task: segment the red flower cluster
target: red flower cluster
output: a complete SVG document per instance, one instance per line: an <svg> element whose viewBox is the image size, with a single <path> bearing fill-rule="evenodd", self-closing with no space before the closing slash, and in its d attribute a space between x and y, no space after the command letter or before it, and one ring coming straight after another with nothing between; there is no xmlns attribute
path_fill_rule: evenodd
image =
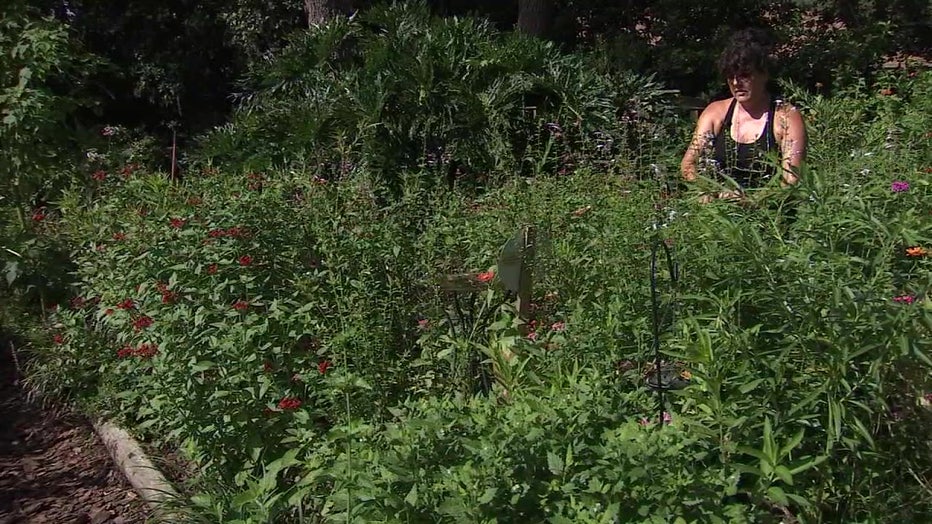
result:
<svg viewBox="0 0 932 524"><path fill-rule="evenodd" d="M294 410L300 407L302 404L301 400L295 397L286 397L282 398L278 404L279 409L286 410Z"/></svg>
<svg viewBox="0 0 932 524"><path fill-rule="evenodd" d="M142 358L150 358L154 356L158 353L158 348L156 344L144 343L135 348L131 345L126 345L117 351L117 357L122 359L134 356Z"/></svg>
<svg viewBox="0 0 932 524"><path fill-rule="evenodd" d="M64 343L64 336L60 334L55 334L53 337L53 343L57 345L60 345Z"/></svg>
<svg viewBox="0 0 932 524"><path fill-rule="evenodd" d="M185 223L185 220L180 218L174 217L170 219L170 225L172 228L179 229L183 228Z"/></svg>
<svg viewBox="0 0 932 524"><path fill-rule="evenodd" d="M207 273L213 275L211 274L216 274L218 271L218 266L215 262L214 264L209 265L207 269Z"/></svg>
<svg viewBox="0 0 932 524"><path fill-rule="evenodd" d="M162 304L169 304L175 301L177 297L177 293L173 292L168 289L168 285L163 282L159 281L155 284L157 290L161 293L162 297Z"/></svg>
<svg viewBox="0 0 932 524"><path fill-rule="evenodd" d="M105 180L107 175L105 171L101 170L96 170L92 175L92 179L96 181L101 181Z"/></svg>
<svg viewBox="0 0 932 524"><path fill-rule="evenodd" d="M248 235L245 229L237 226L226 229L220 228L216 229L212 229L208 231L208 236L212 238L242 238Z"/></svg>
<svg viewBox="0 0 932 524"><path fill-rule="evenodd" d="M135 170L139 169L140 165L133 163L124 166L121 170L121 174L124 179L128 178L132 175Z"/></svg>
<svg viewBox="0 0 932 524"><path fill-rule="evenodd" d="M253 260L251 256L247 255L244 255L239 258L239 264L242 266L250 266Z"/></svg>
<svg viewBox="0 0 932 524"><path fill-rule="evenodd" d="M107 308L104 313L105 315L109 316L113 314L114 313L114 309L110 308Z"/></svg>
<svg viewBox="0 0 932 524"><path fill-rule="evenodd" d="M32 216L32 220L35 222L41 222L45 220L46 216L44 208L40 208L34 212Z"/></svg>
<svg viewBox="0 0 932 524"><path fill-rule="evenodd" d="M245 311L249 306L248 302L242 300L238 300L234 302L232 306L234 310L241 311Z"/></svg>
<svg viewBox="0 0 932 524"><path fill-rule="evenodd" d="M135 309L135 305L133 299L127 298L115 306L119 309L124 310L130 310Z"/></svg>
<svg viewBox="0 0 932 524"><path fill-rule="evenodd" d="M153 323L153 319L145 315L141 315L132 322L135 331L140 331L151 326Z"/></svg>
<svg viewBox="0 0 932 524"><path fill-rule="evenodd" d="M318 363L318 370L320 374L325 374L328 370L333 365L331 361L327 360L325 360Z"/></svg>

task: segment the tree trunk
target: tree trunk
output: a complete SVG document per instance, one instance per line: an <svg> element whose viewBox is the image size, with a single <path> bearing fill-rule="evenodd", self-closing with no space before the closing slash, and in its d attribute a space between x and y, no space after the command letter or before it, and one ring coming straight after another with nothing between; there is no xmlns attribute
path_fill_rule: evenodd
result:
<svg viewBox="0 0 932 524"><path fill-rule="evenodd" d="M322 24L334 17L341 14L349 14L352 9L351 0L304 0L304 4L305 12L307 16L308 26L313 26Z"/></svg>
<svg viewBox="0 0 932 524"><path fill-rule="evenodd" d="M544 38L548 36L554 15L553 0L519 0L519 12L517 28L520 31L531 36Z"/></svg>

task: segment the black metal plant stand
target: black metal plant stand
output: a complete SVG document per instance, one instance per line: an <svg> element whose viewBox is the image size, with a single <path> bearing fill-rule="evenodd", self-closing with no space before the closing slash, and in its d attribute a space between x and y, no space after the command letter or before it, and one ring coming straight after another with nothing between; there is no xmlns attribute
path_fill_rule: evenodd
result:
<svg viewBox="0 0 932 524"><path fill-rule="evenodd" d="M664 179L661 170L655 166L655 173L661 184L663 191L660 201L655 206L654 221L652 225L652 236L650 271L650 278L652 313L652 349L654 362L653 374L648 374L647 383L648 387L658 393L658 420L663 422L665 410L665 392L669 390L682 389L687 384L681 379L674 366L663 367L660 348L660 335L662 322L658 283L658 259L662 250L672 285L674 300L678 282L678 266L673 257L670 247L666 242L661 233L664 222L670 219L671 215L665 215L668 210L662 203L674 194L669 180ZM671 326L674 321L674 314L671 309L669 321Z"/></svg>

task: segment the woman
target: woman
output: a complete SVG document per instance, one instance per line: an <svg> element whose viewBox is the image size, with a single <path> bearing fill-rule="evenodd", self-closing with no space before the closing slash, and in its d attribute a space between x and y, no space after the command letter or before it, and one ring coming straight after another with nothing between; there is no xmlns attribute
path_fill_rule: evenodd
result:
<svg viewBox="0 0 932 524"><path fill-rule="evenodd" d="M733 191L723 191L713 195L704 195L703 200L708 201L715 197L733 199L744 198L745 190L762 186L780 170L781 185L792 185L798 182L799 168L806 156L807 136L804 122L798 110L776 98L768 88L772 68L766 35L762 30L747 29L735 34L719 59L718 66L731 92L732 98L711 103L700 115L692 141L682 160L681 171L686 181L695 181L698 177L700 160L712 168L713 176L725 175L738 184ZM777 153L781 161L779 169L765 158L771 152Z"/></svg>

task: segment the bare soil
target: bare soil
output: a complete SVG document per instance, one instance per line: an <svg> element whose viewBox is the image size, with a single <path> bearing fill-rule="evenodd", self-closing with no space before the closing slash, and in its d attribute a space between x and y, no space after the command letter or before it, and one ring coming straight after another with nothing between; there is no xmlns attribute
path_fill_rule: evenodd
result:
<svg viewBox="0 0 932 524"><path fill-rule="evenodd" d="M0 524L40 523L71 524L134 524L147 522L148 508L113 464L107 450L84 417L62 408L49 408L30 402L19 383L9 343L0 339L0 432Z"/></svg>

